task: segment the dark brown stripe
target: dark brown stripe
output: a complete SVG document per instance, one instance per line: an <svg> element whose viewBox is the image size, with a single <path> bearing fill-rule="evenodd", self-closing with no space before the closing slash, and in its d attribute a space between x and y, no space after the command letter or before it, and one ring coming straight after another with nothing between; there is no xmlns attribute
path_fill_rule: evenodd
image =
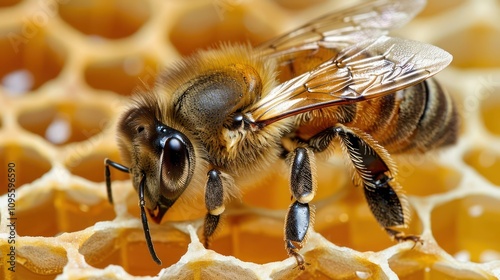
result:
<svg viewBox="0 0 500 280"><path fill-rule="evenodd" d="M425 109L420 116L418 125L415 129L409 142L405 145L400 146L393 152L407 152L417 150L422 152L448 144L455 142L457 135L457 129L458 118L456 110L450 97L433 78L427 80L421 84L425 85L424 91L428 98L426 104Z"/></svg>
<svg viewBox="0 0 500 280"><path fill-rule="evenodd" d="M392 129L384 131L386 133L379 142L389 150L397 150L409 144L412 140L413 135L418 126L421 117L425 110L427 103L427 99L428 99L424 84L421 83L414 86L407 88L400 92L394 94L396 96L396 108L393 110L397 110L388 127Z"/></svg>

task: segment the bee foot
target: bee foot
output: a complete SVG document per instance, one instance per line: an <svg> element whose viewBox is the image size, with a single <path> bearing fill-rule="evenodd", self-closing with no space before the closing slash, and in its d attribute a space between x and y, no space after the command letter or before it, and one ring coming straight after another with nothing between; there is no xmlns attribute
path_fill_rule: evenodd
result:
<svg viewBox="0 0 500 280"><path fill-rule="evenodd" d="M412 250L419 242L422 246L423 245L423 241L420 236L416 235L405 235L404 233L390 229L386 228L386 230L391 236L395 241L399 242L412 241L414 242L414 247L413 245Z"/></svg>
<svg viewBox="0 0 500 280"><path fill-rule="evenodd" d="M301 270L305 270L305 262L304 258L300 253L294 252L292 253L288 253L292 256L295 257L295 258L297 262L297 267Z"/></svg>
<svg viewBox="0 0 500 280"><path fill-rule="evenodd" d="M287 251L288 255L295 258L297 262L297 267L301 270L305 270L305 262L304 258L298 251L297 247L294 246L292 242L288 241L286 241L287 247Z"/></svg>
<svg viewBox="0 0 500 280"><path fill-rule="evenodd" d="M414 243L411 249L414 249L416 247L417 243L420 243L420 245L423 245L424 242L423 241L420 237L421 236L415 235L407 235L409 236L404 235L399 239L395 239L399 242L408 241L413 241Z"/></svg>

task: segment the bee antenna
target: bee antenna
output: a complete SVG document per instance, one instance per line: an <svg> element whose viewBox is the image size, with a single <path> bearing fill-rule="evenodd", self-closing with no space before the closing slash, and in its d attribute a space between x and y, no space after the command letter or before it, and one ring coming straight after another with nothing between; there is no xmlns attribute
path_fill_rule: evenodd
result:
<svg viewBox="0 0 500 280"><path fill-rule="evenodd" d="M153 259L159 266L163 263L161 261L158 257L155 252L151 237L148 223L146 213L144 208L145 204L144 193L146 177L144 173L139 186L139 200L141 211L141 219L145 236L145 237L150 254Z"/></svg>
<svg viewBox="0 0 500 280"><path fill-rule="evenodd" d="M122 172L126 173L130 173L130 172L129 168L125 166L106 158L104 162L105 164L105 176L107 193L108 197L108 201L112 204L113 204L113 199L111 187L111 179L110 166Z"/></svg>

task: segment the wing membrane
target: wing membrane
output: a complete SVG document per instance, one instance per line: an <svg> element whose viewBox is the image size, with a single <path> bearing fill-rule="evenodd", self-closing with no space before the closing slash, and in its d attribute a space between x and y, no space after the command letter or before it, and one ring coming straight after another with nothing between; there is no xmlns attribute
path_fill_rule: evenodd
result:
<svg viewBox="0 0 500 280"><path fill-rule="evenodd" d="M314 51L321 47L332 49L342 49L357 42L360 42L368 38L375 38L388 33L389 29L400 27L412 19L425 5L426 0L411 0L405 1L383 0L365 2L353 7L334 13L319 18L282 36L266 42L257 47L258 55L274 57L286 56L299 51L309 50Z"/></svg>
<svg viewBox="0 0 500 280"><path fill-rule="evenodd" d="M423 43L404 39L382 36L376 39L370 39L347 48L331 59L323 63L314 69L281 84L275 88L249 109L256 123L267 124L299 113L330 106L350 103L381 96L418 83L428 78L441 70L449 64L452 58L450 54L437 47Z"/></svg>

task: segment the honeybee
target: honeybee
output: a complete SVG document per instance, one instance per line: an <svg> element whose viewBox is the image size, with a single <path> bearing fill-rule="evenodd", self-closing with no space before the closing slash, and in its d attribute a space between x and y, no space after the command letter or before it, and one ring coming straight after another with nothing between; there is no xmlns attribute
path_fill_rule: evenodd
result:
<svg viewBox="0 0 500 280"><path fill-rule="evenodd" d="M419 236L403 234L399 229L408 225L407 202L396 180L390 153L422 152L454 143L457 137L458 113L451 98L435 80L429 78L447 66L452 58L450 54L429 44L387 36L389 29L403 25L422 9L426 1L397 1L383 0L368 2L321 17L284 35L254 47L244 44L221 44L214 48L200 51L168 68L161 76L154 87L137 94L132 98L132 105L123 113L117 128L118 142L125 165L105 159L105 175L109 201L112 202L110 167L130 173L133 185L139 196L142 223L149 251L154 261L162 264L154 251L145 210L157 224L174 203L191 203L201 195L207 211L203 228L204 243L207 247L228 202L266 176L277 162L283 160L287 163L290 180L291 203L285 218L284 242L287 253L296 259L298 266L303 270L305 261L299 251L304 244L311 229L314 208L311 204L317 189L316 160L327 160L333 152L334 140L340 144L354 170L355 182L362 187L369 207L380 225L394 240L420 242Z"/></svg>

